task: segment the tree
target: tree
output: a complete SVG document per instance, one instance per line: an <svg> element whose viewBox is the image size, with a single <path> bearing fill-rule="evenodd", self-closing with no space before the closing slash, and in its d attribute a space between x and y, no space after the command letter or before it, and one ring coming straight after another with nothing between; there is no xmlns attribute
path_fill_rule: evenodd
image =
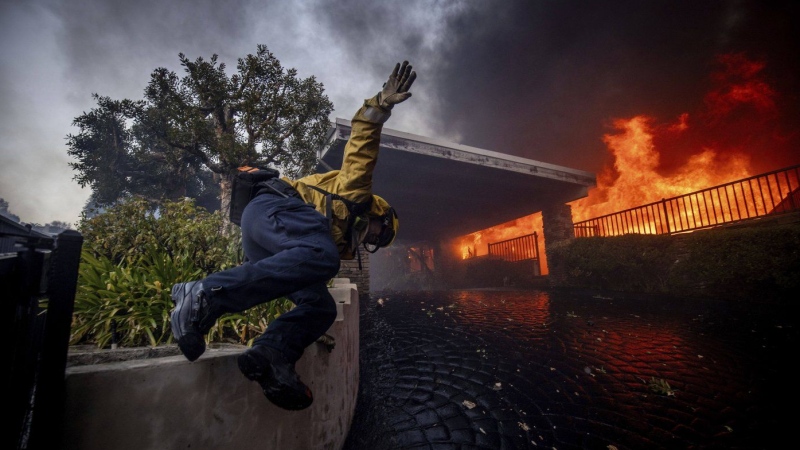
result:
<svg viewBox="0 0 800 450"><path fill-rule="evenodd" d="M219 199L219 207L226 213L229 209L231 184L237 168L242 165L275 167L292 177L310 173L316 164L316 149L324 143L333 106L324 93L324 87L313 76L300 80L295 69L285 70L265 45L259 45L256 52L238 60L237 73L229 77L225 74L225 64L218 63L216 53L207 61L201 57L192 62L181 53L179 57L186 74L183 78L164 68L154 69L141 101L115 100L93 94L97 107L75 118L73 123L81 132L68 135L68 153L78 160L70 166L79 173L75 177L81 186L91 186L95 201L100 205L109 205L121 198L139 195L152 201L190 197L200 200Z"/></svg>
<svg viewBox="0 0 800 450"><path fill-rule="evenodd" d="M3 198L0 198L0 214L16 222L20 222L20 217L12 213L8 209L10 203Z"/></svg>

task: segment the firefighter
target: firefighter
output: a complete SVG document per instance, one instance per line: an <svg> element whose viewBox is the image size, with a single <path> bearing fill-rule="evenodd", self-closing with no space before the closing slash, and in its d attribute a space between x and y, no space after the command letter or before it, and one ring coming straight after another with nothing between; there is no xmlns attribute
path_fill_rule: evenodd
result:
<svg viewBox="0 0 800 450"><path fill-rule="evenodd" d="M242 265L212 274L201 280L174 284L171 293L175 306L170 316L172 333L187 360L194 361L205 351L205 336L222 314L239 312L281 297L290 299L295 306L269 324L268 328L238 359L238 365L245 377L259 383L266 397L277 406L289 410L303 410L313 403L313 394L296 373L295 364L307 347L323 335L335 321L336 305L327 288L327 282L339 272L340 260L352 260L360 256L360 248L370 252L389 246L397 235L399 223L397 214L386 200L372 192L372 174L378 158L381 131L394 106L412 97L409 90L416 78L411 65L405 61L397 64L379 93L366 101L353 117L351 133L345 148L341 169L296 179L274 178L266 183L244 209L241 220L242 242L245 260Z"/></svg>

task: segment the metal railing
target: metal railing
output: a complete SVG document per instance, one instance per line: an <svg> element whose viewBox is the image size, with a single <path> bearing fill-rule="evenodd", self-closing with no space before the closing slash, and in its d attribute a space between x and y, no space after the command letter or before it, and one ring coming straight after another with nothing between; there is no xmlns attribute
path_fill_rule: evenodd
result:
<svg viewBox="0 0 800 450"><path fill-rule="evenodd" d="M498 242L488 244L488 254L492 256L498 257L504 260L513 262L539 258L538 247L538 236L536 232L532 234L526 235Z"/></svg>
<svg viewBox="0 0 800 450"><path fill-rule="evenodd" d="M800 164L747 178L618 212L574 223L575 237L605 236L614 236L626 234L673 234L733 223L755 218L792 212L800 210Z"/></svg>

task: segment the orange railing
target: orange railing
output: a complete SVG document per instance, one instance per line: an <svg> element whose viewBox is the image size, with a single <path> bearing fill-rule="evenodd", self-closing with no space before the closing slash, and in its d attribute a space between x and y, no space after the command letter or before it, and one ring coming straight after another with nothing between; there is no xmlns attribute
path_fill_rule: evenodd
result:
<svg viewBox="0 0 800 450"><path fill-rule="evenodd" d="M673 234L717 226L767 216L800 211L800 164L790 167L762 174L683 195L591 219L574 223L575 237L604 236L614 236L626 234Z"/></svg>

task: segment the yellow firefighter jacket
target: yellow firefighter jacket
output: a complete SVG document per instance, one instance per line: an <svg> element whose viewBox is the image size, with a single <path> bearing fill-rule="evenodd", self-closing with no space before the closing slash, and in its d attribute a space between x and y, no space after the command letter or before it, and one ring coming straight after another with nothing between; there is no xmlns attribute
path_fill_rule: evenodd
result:
<svg viewBox="0 0 800 450"><path fill-rule="evenodd" d="M341 169L319 174L314 174L295 180L284 177L281 179L294 187L306 203L313 204L318 211L325 216L327 207L327 199L325 194L308 187L312 185L356 203L370 202L372 198L372 175L378 156L382 124L368 117L367 112L368 108L378 108L384 116L384 122L390 112L378 106L377 96L365 101L352 120L351 134L345 147ZM346 243L349 212L345 204L338 200L332 200L332 234L339 251L341 260L353 260L356 256ZM374 201L367 215L381 216L388 210L388 205Z"/></svg>

